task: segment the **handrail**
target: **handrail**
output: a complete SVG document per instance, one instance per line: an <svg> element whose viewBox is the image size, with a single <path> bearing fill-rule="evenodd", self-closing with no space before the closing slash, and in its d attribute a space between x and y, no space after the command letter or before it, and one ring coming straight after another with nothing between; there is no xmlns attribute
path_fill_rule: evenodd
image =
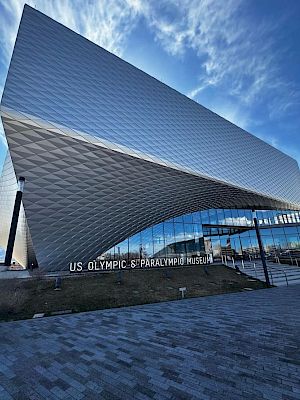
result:
<svg viewBox="0 0 300 400"><path fill-rule="evenodd" d="M267 265L267 268L270 274L271 282L274 287L274 276L272 272L280 272L284 274L286 285L289 286L289 280L286 272L284 268L281 264L280 268L278 264L275 265L277 266L273 266ZM242 263L243 271L245 274L245 267L248 267L253 268L255 274L255 278L258 279L257 276L257 270L255 261L252 265L251 261L249 264ZM230 263L227 265L234 269L236 264L234 261L231 265ZM247 269L246 270L248 273Z"/></svg>
<svg viewBox="0 0 300 400"><path fill-rule="evenodd" d="M257 276L256 265L257 264L253 263L254 270L255 272L255 276L257 280Z"/></svg>
<svg viewBox="0 0 300 400"><path fill-rule="evenodd" d="M272 273L271 269L272 271L272 267L267 266L267 270L271 272L270 273L272 284L274 287L274 282Z"/></svg>
<svg viewBox="0 0 300 400"><path fill-rule="evenodd" d="M283 271L285 275L287 286L289 285L288 282L287 276L285 270L284 272L284 268Z"/></svg>
<svg viewBox="0 0 300 400"><path fill-rule="evenodd" d="M272 266L267 267L270 269L271 275L272 276L271 268L272 269L274 269L278 271L283 272L283 274L284 274L287 286L289 285L288 282L288 278L285 270L283 266L282 268L277 266L276 267ZM273 278L272 280L272 285L273 283Z"/></svg>

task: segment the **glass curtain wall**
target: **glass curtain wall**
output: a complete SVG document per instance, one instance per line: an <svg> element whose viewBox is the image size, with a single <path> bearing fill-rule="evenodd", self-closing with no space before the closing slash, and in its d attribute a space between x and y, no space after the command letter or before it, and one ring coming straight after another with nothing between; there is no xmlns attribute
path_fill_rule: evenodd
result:
<svg viewBox="0 0 300 400"><path fill-rule="evenodd" d="M210 209L173 218L146 229L138 233L115 246L104 254L105 258L116 259L148 258L153 257L157 258L195 256L205 253L212 254L215 261L224 257L228 259L235 258L252 259L260 256L255 231L253 225L252 214L251 210L221 209ZM300 258L300 211L270 211L257 211L258 222L261 229L261 234L267 258L278 259Z"/></svg>

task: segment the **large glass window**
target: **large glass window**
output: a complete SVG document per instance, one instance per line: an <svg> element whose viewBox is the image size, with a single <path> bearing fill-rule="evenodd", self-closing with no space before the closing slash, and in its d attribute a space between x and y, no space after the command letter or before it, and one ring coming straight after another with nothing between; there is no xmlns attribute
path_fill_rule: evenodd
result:
<svg viewBox="0 0 300 400"><path fill-rule="evenodd" d="M166 257L165 241L164 230L164 224L162 223L159 224L154 226L153 229L153 239L154 251L154 255L156 255L160 257Z"/></svg>
<svg viewBox="0 0 300 400"><path fill-rule="evenodd" d="M253 253L252 252L252 245L251 240L249 235L247 236L245 235L244 237L240 239L242 248L242 252L245 260L249 259L249 254Z"/></svg>
<svg viewBox="0 0 300 400"><path fill-rule="evenodd" d="M300 239L298 235L286 235L287 244L289 249L292 250L300 250Z"/></svg>
<svg viewBox="0 0 300 400"><path fill-rule="evenodd" d="M242 254L242 249L240 239L238 235L233 235L235 236L231 237L231 247L233 251L233 255L235 258L239 258Z"/></svg>
<svg viewBox="0 0 300 400"><path fill-rule="evenodd" d="M275 227L277 228L272 228L272 231L273 235L280 235L285 233L284 228L282 227Z"/></svg>
<svg viewBox="0 0 300 400"><path fill-rule="evenodd" d="M185 240L189 241L190 240L194 240L194 228L193 224L186 224L185 222L184 226L185 238Z"/></svg>
<svg viewBox="0 0 300 400"><path fill-rule="evenodd" d="M175 236L176 246L176 252L178 256L183 256L186 252L185 243L184 224L182 223L174 223Z"/></svg>
<svg viewBox="0 0 300 400"><path fill-rule="evenodd" d="M174 223L175 237L175 241L177 242L181 242L185 240L184 228L184 224L182 223Z"/></svg>
<svg viewBox="0 0 300 400"><path fill-rule="evenodd" d="M260 256L255 230L253 226L252 214L251 210L221 209L213 209L186 214L155 225L131 237L116 245L103 254L104 257L114 259L148 257L169 257L191 255L198 255L202 252L212 253L215 259L226 256L238 258L242 256L246 259L252 259ZM293 258L300 258L300 220L298 211L266 211L257 211L258 218L261 226L260 230L265 251L268 257L278 256L281 260ZM217 227L213 225L226 225L226 227ZM240 226L249 227L244 231ZM203 224L211 226L203 228Z"/></svg>
<svg viewBox="0 0 300 400"><path fill-rule="evenodd" d="M230 209L226 209L224 210L225 218L225 225L233 225L231 210Z"/></svg>
<svg viewBox="0 0 300 400"><path fill-rule="evenodd" d="M225 224L225 219L224 210L220 209L217 209L217 223L220 224Z"/></svg>
<svg viewBox="0 0 300 400"><path fill-rule="evenodd" d="M129 238L129 259L134 259L142 257L142 247L141 234L139 233Z"/></svg>
<svg viewBox="0 0 300 400"><path fill-rule="evenodd" d="M153 240L152 227L149 228L141 232L142 253L143 258L145 258L152 257L154 252L153 245Z"/></svg>
<svg viewBox="0 0 300 400"><path fill-rule="evenodd" d="M285 253L288 249L287 241L286 240L286 236L284 235L274 235L274 242L277 251L280 255Z"/></svg>
<svg viewBox="0 0 300 400"><path fill-rule="evenodd" d="M181 215L182 216L178 216L174 218L174 222L182 223L183 221L183 216Z"/></svg>
<svg viewBox="0 0 300 400"><path fill-rule="evenodd" d="M232 214L232 224L235 225L240 225L239 217L238 212L238 210L234 209L231 210Z"/></svg>
<svg viewBox="0 0 300 400"><path fill-rule="evenodd" d="M252 212L251 210L245 210L245 214L246 222L247 226L251 226L253 225L253 221Z"/></svg>
<svg viewBox="0 0 300 400"><path fill-rule="evenodd" d="M193 219L192 214L187 214L185 215L184 215L183 219L184 223L193 223Z"/></svg>
<svg viewBox="0 0 300 400"><path fill-rule="evenodd" d="M165 241L166 245L175 242L175 238L174 225L175 224L171 223L167 222L169 223L164 223L164 229Z"/></svg>
<svg viewBox="0 0 300 400"><path fill-rule="evenodd" d="M192 212L192 217L193 223L201 224L201 221L200 212L194 212L193 214Z"/></svg>
<svg viewBox="0 0 300 400"><path fill-rule="evenodd" d="M272 235L264 236L262 236L262 240L266 256L269 257L273 256L275 252L274 253L275 246L274 248L274 243Z"/></svg>
<svg viewBox="0 0 300 400"><path fill-rule="evenodd" d="M212 246L211 239L210 237L206 237L205 239L204 237L204 243L205 253L212 254Z"/></svg>
<svg viewBox="0 0 300 400"><path fill-rule="evenodd" d="M211 241L212 245L212 251L214 259L222 258L221 257L222 253L221 248L221 243L219 237L218 239L214 239Z"/></svg>
<svg viewBox="0 0 300 400"><path fill-rule="evenodd" d="M209 212L209 218L210 222L208 223L216 225L218 223L217 220L217 214L215 209L210 209Z"/></svg>
<svg viewBox="0 0 300 400"><path fill-rule="evenodd" d="M127 239L125 240L114 247L114 258L117 259L127 259L128 257L128 252L129 240Z"/></svg>
<svg viewBox="0 0 300 400"><path fill-rule="evenodd" d="M286 235L295 234L299 233L298 232L297 227L295 226L293 227L284 227L284 231Z"/></svg>
<svg viewBox="0 0 300 400"><path fill-rule="evenodd" d="M175 239L174 224L172 223L165 223L164 226L164 230L166 249L166 256L167 256L171 257L175 255L176 251L175 246Z"/></svg>
<svg viewBox="0 0 300 400"><path fill-rule="evenodd" d="M206 211L202 211L201 214L201 218L203 226L205 224L209 224L209 216L208 211L204 210Z"/></svg>
<svg viewBox="0 0 300 400"><path fill-rule="evenodd" d="M270 236L272 235L272 231L271 229L261 228L260 230L261 236Z"/></svg>

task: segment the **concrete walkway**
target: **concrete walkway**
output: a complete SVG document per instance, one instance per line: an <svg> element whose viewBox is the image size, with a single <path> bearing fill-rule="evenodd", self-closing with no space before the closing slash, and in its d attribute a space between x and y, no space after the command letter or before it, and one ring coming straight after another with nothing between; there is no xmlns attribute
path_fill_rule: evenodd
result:
<svg viewBox="0 0 300 400"><path fill-rule="evenodd" d="M0 399L110 399L211 399L215 400L240 399L300 400L300 286L293 286L178 301L144 306L140 306L0 324Z"/></svg>

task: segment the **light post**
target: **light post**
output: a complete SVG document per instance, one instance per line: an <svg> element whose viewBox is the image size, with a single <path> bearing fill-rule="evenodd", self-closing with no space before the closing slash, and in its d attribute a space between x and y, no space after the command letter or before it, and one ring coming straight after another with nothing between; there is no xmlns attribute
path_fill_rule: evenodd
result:
<svg viewBox="0 0 300 400"><path fill-rule="evenodd" d="M268 272L266 262L265 254L261 238L259 227L257 219L256 211L254 210L252 210L252 215L256 232L259 248L260 254L264 272L267 287L270 287L270 281Z"/></svg>
<svg viewBox="0 0 300 400"><path fill-rule="evenodd" d="M5 266L11 266L12 257L15 240L18 222L21 203L23 191L24 190L25 178L23 177L19 177L18 182L18 189L16 194L13 212L10 229L8 240L5 257Z"/></svg>

